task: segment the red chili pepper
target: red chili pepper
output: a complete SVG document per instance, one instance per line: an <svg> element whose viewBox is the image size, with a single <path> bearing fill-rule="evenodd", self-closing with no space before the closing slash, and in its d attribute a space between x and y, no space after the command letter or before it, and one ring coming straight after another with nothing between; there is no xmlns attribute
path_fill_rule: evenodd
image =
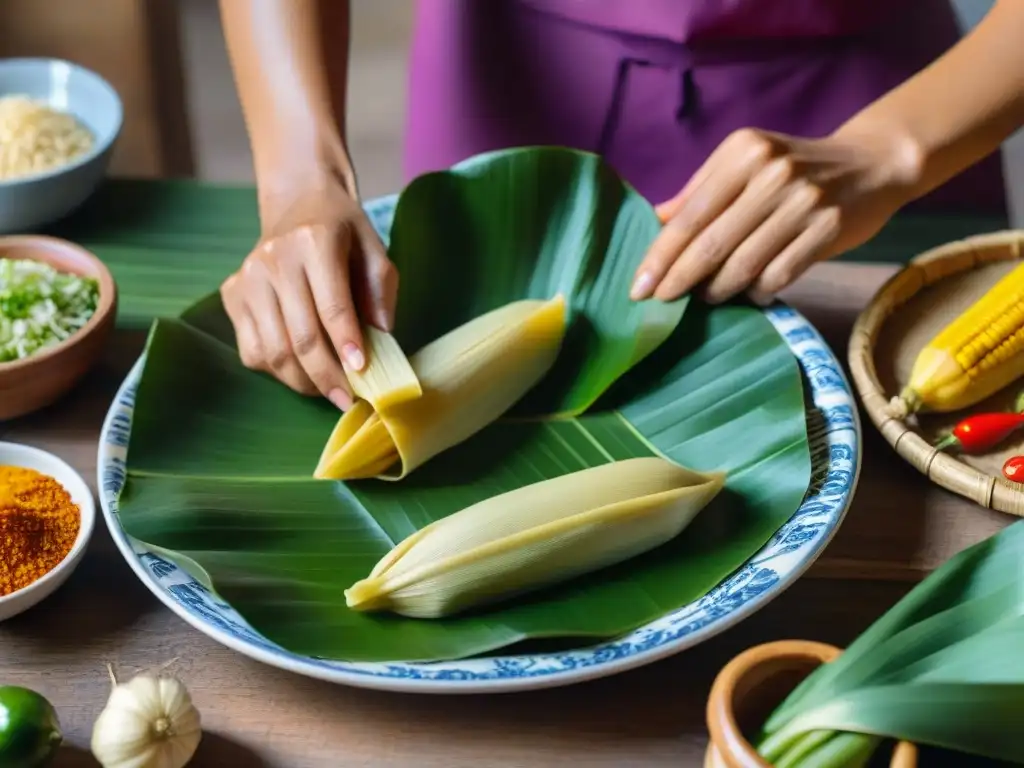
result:
<svg viewBox="0 0 1024 768"><path fill-rule="evenodd" d="M970 416L959 422L952 431L937 443L936 447L941 450L950 446L957 446L964 452L970 454L983 452L996 446L1018 428L1024 425L1024 413L987 413Z"/></svg>
<svg viewBox="0 0 1024 768"><path fill-rule="evenodd" d="M1005 478L1014 482L1024 482L1024 456L1017 455L1010 458L1004 463L1002 471Z"/></svg>

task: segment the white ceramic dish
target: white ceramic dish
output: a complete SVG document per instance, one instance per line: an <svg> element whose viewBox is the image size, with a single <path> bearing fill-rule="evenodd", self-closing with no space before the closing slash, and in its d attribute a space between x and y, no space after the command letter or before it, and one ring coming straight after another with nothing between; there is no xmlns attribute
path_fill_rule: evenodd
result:
<svg viewBox="0 0 1024 768"><path fill-rule="evenodd" d="M96 513L94 498L84 479L64 461L49 453L40 449L9 442L0 442L0 466L16 466L32 469L53 477L68 491L74 503L79 506L81 518L79 533L69 553L54 569L28 586L9 595L0 597L0 621L10 618L34 606L49 596L66 581L82 559L94 529Z"/></svg>
<svg viewBox="0 0 1024 768"><path fill-rule="evenodd" d="M0 233L30 233L69 215L90 197L104 179L116 143L122 129L123 107L116 90L98 74L72 62L46 58L22 58L18 59L0 59L0 96L21 95L43 102L52 108L70 113L92 132L94 139L93 149L68 164L51 170L17 178L0 180Z"/></svg>
<svg viewBox="0 0 1024 768"><path fill-rule="evenodd" d="M113 401L101 432L97 467L102 513L117 546L142 582L169 608L195 628L228 647L264 663L310 677L359 687L418 693L494 693L562 686L608 676L655 662L705 641L759 610L797 580L822 551L839 526L853 498L860 470L861 430L854 396L836 357L810 323L791 307L775 306L764 311L794 353L802 369L809 391L807 406L812 468L811 486L801 506L760 551L705 596L622 637L595 646L561 653L497 656L432 663L355 663L320 659L292 654L257 634L237 612L178 567L126 535L118 521L118 497L126 481L126 460L136 390L143 370L144 357L133 368ZM395 196L370 201L366 209L378 230L388 230L394 210Z"/></svg>

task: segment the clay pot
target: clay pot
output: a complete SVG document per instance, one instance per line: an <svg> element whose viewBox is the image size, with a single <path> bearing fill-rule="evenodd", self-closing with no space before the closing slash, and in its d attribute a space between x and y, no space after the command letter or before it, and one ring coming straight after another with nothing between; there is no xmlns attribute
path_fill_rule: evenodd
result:
<svg viewBox="0 0 1024 768"><path fill-rule="evenodd" d="M70 242L46 236L0 236L0 258L29 259L49 264L59 271L96 278L99 283L99 299L97 308L91 319L78 331L62 342L20 360L0 363L0 422L29 414L51 404L69 392L101 358L107 341L113 329L117 310L117 288L111 273L95 255Z"/></svg>
<svg viewBox="0 0 1024 768"><path fill-rule="evenodd" d="M745 735L759 726L791 690L821 664L832 661L841 654L841 649L825 644L807 641L786 640L769 643L751 648L732 659L720 672L714 681L708 701L706 716L711 739L704 760L704 768L772 768L756 751ZM900 742L892 753L890 768L917 768L917 748L912 743Z"/></svg>

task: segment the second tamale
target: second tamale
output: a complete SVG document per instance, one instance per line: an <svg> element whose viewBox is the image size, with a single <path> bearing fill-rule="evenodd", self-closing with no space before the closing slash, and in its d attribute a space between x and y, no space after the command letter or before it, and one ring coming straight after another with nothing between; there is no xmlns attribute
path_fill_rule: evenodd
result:
<svg viewBox="0 0 1024 768"><path fill-rule="evenodd" d="M388 611L416 618L438 618L566 580L635 557L676 537L723 488L725 473L700 473L652 456L607 464L536 483L496 496L434 522L403 540L378 562L367 578L359 581L345 592L348 606L358 611Z"/></svg>

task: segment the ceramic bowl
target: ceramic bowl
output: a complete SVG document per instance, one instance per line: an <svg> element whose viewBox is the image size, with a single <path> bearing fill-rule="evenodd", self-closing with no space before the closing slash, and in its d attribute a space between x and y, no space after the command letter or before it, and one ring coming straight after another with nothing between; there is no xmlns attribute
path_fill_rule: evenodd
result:
<svg viewBox="0 0 1024 768"><path fill-rule="evenodd" d="M60 271L97 278L100 288L99 303L93 316L79 331L60 343L44 349L24 359L0 364L0 421L22 416L51 404L69 391L101 356L115 319L117 303L117 292L114 280L106 266L94 255L70 242L41 236L0 237L0 258L29 259L44 262Z"/></svg>
<svg viewBox="0 0 1024 768"><path fill-rule="evenodd" d="M52 570L36 581L22 589L0 598L0 621L10 618L37 604L49 596L66 581L82 559L94 529L96 515L94 498L84 479L66 463L54 455L36 448L8 442L0 442L0 466L15 466L33 469L50 476L63 485L79 508L81 517L78 535L68 555Z"/></svg>
<svg viewBox="0 0 1024 768"><path fill-rule="evenodd" d="M0 59L0 96L23 95L47 103L50 107L70 113L92 132L95 143L90 151L68 164L49 171L8 180L0 180L0 234L31 232L64 217L80 206L97 188L105 176L113 149L122 127L123 107L116 90L99 75L73 63L61 60L41 58Z"/></svg>
<svg viewBox="0 0 1024 768"><path fill-rule="evenodd" d="M732 659L719 673L712 686L706 709L707 724L711 738L705 757L704 768L771 768L747 739L747 735L761 724L792 690L818 666L832 661L842 653L841 649L827 644L797 640L783 640L752 647ZM916 745L901 741L891 753L890 768L916 768L918 754Z"/></svg>

